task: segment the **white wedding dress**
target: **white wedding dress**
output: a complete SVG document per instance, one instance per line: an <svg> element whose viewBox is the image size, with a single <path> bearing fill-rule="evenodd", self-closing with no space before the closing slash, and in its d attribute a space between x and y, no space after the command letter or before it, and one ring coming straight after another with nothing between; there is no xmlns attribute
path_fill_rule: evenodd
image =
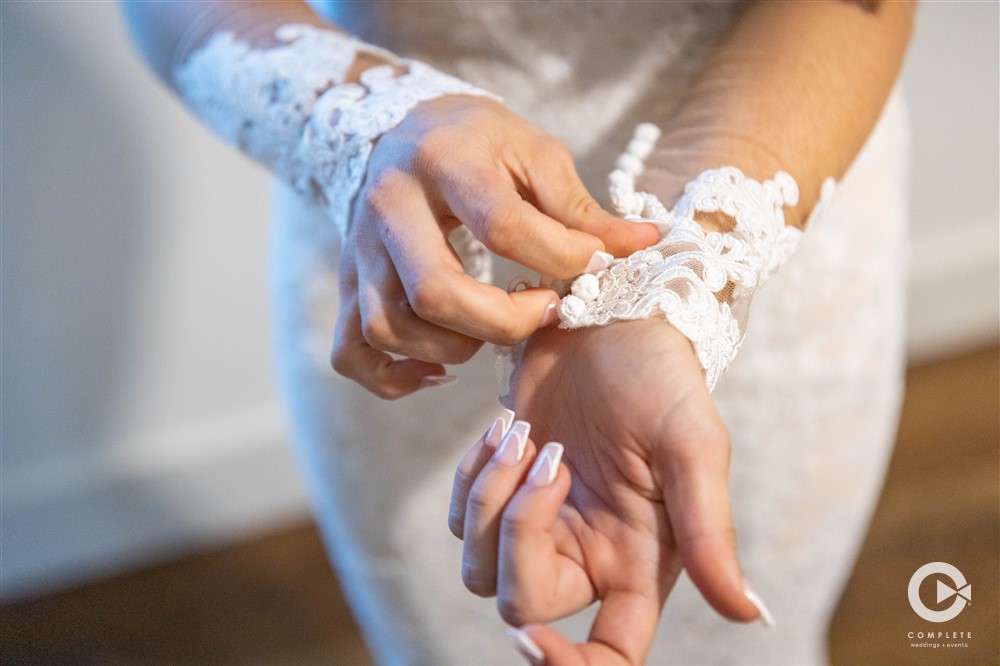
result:
<svg viewBox="0 0 1000 666"><path fill-rule="evenodd" d="M733 438L732 485L740 552L747 576L775 614L777 627L733 624L716 615L683 576L668 601L649 664L816 664L825 662L825 628L855 558L880 490L895 431L902 386L908 135L905 106L898 89L827 207L808 229L798 251L754 299L746 341L713 393ZM495 359L488 346L469 364L455 369L458 386L426 390L395 403L385 403L331 372L328 360L338 305L338 234L325 213L279 184L273 209L272 292L278 363L300 461L331 556L375 658L387 664L519 664L492 602L467 593L460 580L461 544L448 532L446 517L453 470L458 459L498 413ZM606 191L605 178L639 120L663 124L700 62L738 17L740 3L368 3L318 4L317 9L360 38L429 64L502 96L511 109L564 140L575 151L583 180L600 200ZM585 640L590 612L560 623L574 640ZM516 272L509 262L495 260L496 283L503 286Z"/></svg>

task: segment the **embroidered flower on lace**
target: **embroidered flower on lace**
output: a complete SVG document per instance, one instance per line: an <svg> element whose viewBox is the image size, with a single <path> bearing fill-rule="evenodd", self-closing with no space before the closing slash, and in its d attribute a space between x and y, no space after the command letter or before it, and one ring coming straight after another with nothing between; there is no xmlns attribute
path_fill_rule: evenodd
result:
<svg viewBox="0 0 1000 666"><path fill-rule="evenodd" d="M604 325L614 322L662 316L691 341L711 391L734 357L743 339L752 295L795 251L803 232L785 224L783 207L797 204L799 190L793 178L783 171L763 183L746 177L739 169L730 166L706 171L687 184L683 196L670 211L653 194L635 191L633 182L659 133L654 126L640 125L627 153L620 158L609 179L612 199L619 213L633 220L655 221L664 235L658 244L614 262L599 274L578 276L559 306L562 329ZM734 227L729 232L706 231L693 219L698 212L723 214L731 218ZM810 216L810 221L834 192L833 178L825 180L820 201Z"/></svg>
<svg viewBox="0 0 1000 666"><path fill-rule="evenodd" d="M325 206L343 239L348 232L352 202L362 185L373 144L382 134L397 126L418 103L446 95L459 94L500 98L458 79L440 72L420 62L396 57L392 53L341 34L304 24L288 24L275 30L276 47L255 50L228 31L217 33L174 72L175 84L192 109L225 139L269 167L301 193ZM470 273L482 280L490 274L489 256L484 246L469 235L458 234L456 246ZM371 68L361 74L359 83L343 83L358 53L376 54L392 63Z"/></svg>

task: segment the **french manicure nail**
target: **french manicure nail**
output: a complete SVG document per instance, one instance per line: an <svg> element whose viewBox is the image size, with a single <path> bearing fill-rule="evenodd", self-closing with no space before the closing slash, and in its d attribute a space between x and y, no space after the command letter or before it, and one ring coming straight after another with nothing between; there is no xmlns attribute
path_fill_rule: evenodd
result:
<svg viewBox="0 0 1000 666"><path fill-rule="evenodd" d="M503 435L506 435L513 423L515 419L515 412L509 409L504 408L502 412L499 417L503 420Z"/></svg>
<svg viewBox="0 0 1000 666"><path fill-rule="evenodd" d="M590 260L584 271L586 273L595 273L608 267L613 259L613 255L603 251L596 251Z"/></svg>
<svg viewBox="0 0 1000 666"><path fill-rule="evenodd" d="M485 445L491 448L496 448L502 440L506 429L503 418L497 417L494 422L485 435L484 440Z"/></svg>
<svg viewBox="0 0 1000 666"><path fill-rule="evenodd" d="M560 443L550 442L544 446L541 453L536 460L529 474L528 483L537 487L547 486L551 484L555 478L558 472L560 462L564 452L564 447Z"/></svg>
<svg viewBox="0 0 1000 666"><path fill-rule="evenodd" d="M775 627L775 622L774 617L762 599L751 587L745 580L744 583L744 593L747 598L756 608L760 615L760 621L767 627Z"/></svg>
<svg viewBox="0 0 1000 666"><path fill-rule="evenodd" d="M516 628L508 628L506 632L508 636L512 641L516 649L533 665L540 665L544 663L544 653L526 632Z"/></svg>
<svg viewBox="0 0 1000 666"><path fill-rule="evenodd" d="M508 283L507 290L509 293L521 291L533 288L534 286L530 278L526 276L517 276Z"/></svg>
<svg viewBox="0 0 1000 666"><path fill-rule="evenodd" d="M420 388L442 387L454 384L458 380L457 376L451 375L427 375L421 379Z"/></svg>
<svg viewBox="0 0 1000 666"><path fill-rule="evenodd" d="M524 421L516 420L511 427L494 456L497 461L508 466L512 466L517 464L522 460L524 453L530 428L530 424Z"/></svg>
<svg viewBox="0 0 1000 666"><path fill-rule="evenodd" d="M558 306L560 302L558 298L547 305L542 319L539 325L539 328L544 328L554 323L559 320Z"/></svg>

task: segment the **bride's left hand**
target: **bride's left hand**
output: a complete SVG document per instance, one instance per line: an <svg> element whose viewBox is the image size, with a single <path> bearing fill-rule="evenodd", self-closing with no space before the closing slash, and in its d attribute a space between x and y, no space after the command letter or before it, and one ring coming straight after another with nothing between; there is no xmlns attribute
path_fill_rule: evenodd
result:
<svg viewBox="0 0 1000 666"><path fill-rule="evenodd" d="M524 637L535 644L534 662L550 664L641 664L647 656L666 597L684 567L709 604L728 619L746 622L761 618L761 612L748 596L736 552L728 488L730 441L688 340L663 321L637 321L569 332L553 328L538 331L529 341L512 385L511 405L518 419L501 444L497 429L482 438L464 458L457 469L449 522L453 532L464 540L463 578L468 589L483 596L497 595L501 617L524 631L514 636L528 657ZM575 613L596 600L602 602L586 644L574 645L543 624ZM551 464L560 447L544 447L536 459L537 473L529 474L537 442L559 441L566 447L562 463ZM529 422L533 441L526 437Z"/></svg>

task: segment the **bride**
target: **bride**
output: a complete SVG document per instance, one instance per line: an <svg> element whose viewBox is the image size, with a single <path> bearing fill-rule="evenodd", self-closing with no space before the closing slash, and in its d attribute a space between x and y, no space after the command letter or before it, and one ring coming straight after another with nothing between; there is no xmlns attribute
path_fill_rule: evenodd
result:
<svg viewBox="0 0 1000 666"><path fill-rule="evenodd" d="M907 133L905 109L896 79L912 26L912 4L836 1L807 3L291 2L123 3L133 35L147 61L213 131L276 172L271 279L277 358L301 464L332 559L373 654L383 663L509 664L503 620L517 649L532 663L824 663L826 624L860 545L888 460L901 392ZM475 354L486 341L498 346L511 378L498 384L492 354Z"/></svg>

